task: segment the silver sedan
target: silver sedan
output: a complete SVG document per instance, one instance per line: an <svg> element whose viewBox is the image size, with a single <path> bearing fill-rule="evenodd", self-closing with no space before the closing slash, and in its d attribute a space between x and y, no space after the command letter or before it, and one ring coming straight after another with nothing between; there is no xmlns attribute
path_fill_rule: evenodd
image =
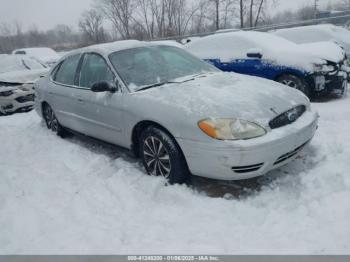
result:
<svg viewBox="0 0 350 262"><path fill-rule="evenodd" d="M294 159L313 137L317 128L318 115L311 110L308 98L299 91L267 80L230 73L224 73L177 47L136 41L124 41L94 46L74 51L67 55L52 69L50 75L36 83L36 110L46 123L47 127L62 137L69 131L74 131L130 149L141 158L148 174L165 177L172 183L182 183L192 174L205 177L227 180L244 179L262 175L273 169L281 166Z"/></svg>

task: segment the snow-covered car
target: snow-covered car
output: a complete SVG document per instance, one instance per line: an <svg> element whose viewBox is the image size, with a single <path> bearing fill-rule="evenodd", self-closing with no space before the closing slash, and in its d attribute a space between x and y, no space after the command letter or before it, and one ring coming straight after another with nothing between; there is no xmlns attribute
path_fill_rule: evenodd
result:
<svg viewBox="0 0 350 262"><path fill-rule="evenodd" d="M166 178L172 183L180 183L185 181L190 173L200 176L226 180L239 180L262 175L289 162L296 157L314 136L318 123L318 116L310 107L309 99L299 91L268 80L236 74L222 72L211 65L197 58L180 48L130 40L94 46L74 51L61 60L48 76L39 80L35 85L36 95L36 110L46 123L47 127L62 137L68 129L130 149L141 158L148 173Z"/></svg>
<svg viewBox="0 0 350 262"><path fill-rule="evenodd" d="M348 29L330 24L322 24L318 25L313 25L309 26L297 27L276 30L271 32L276 35L298 44L311 43L329 41L335 42L344 48L346 52L348 57L350 57L350 32Z"/></svg>
<svg viewBox="0 0 350 262"><path fill-rule="evenodd" d="M26 55L30 57L38 59L40 61L46 65L50 67L51 67L56 64L56 63L61 57L57 52L50 48L42 47L38 47L40 48L29 48L17 49L12 52L12 54L17 55Z"/></svg>
<svg viewBox="0 0 350 262"><path fill-rule="evenodd" d="M48 69L40 63L26 56L12 55L0 55L0 114L4 115L19 112L23 112L32 110L34 106L34 92L33 88L34 82L42 76L47 75Z"/></svg>
<svg viewBox="0 0 350 262"><path fill-rule="evenodd" d="M348 74L350 70L344 51L336 43L326 42L298 45L292 42L277 36L267 33L238 31L240 32L224 33L204 37L186 45L186 50L206 61L211 63L223 71L232 72L257 76L273 80L297 89L303 92L310 97L324 95L331 93L336 93L341 95L346 93Z"/></svg>

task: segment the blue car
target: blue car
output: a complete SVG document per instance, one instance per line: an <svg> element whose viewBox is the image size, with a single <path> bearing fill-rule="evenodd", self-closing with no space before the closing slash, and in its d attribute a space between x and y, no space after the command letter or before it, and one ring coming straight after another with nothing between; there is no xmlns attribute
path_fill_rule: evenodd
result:
<svg viewBox="0 0 350 262"><path fill-rule="evenodd" d="M341 95L345 94L347 87L347 82L350 69L344 50L336 44L331 42L324 42L308 44L296 44L280 37L267 33L248 31L241 31L237 32L222 33L209 36L198 39L186 45L186 49L195 55L212 64L223 71L240 73L264 78L282 83L291 87L299 90L311 97L334 93Z"/></svg>

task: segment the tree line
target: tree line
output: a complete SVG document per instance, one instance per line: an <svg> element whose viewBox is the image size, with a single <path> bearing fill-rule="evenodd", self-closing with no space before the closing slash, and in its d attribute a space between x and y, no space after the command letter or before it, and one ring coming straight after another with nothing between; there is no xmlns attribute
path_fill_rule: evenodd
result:
<svg viewBox="0 0 350 262"><path fill-rule="evenodd" d="M95 0L89 9L82 13L77 26L78 30L74 30L68 25L58 25L54 28L44 32L33 26L24 32L22 23L15 22L11 24L7 23L0 24L0 53L8 53L17 48L41 46L53 47L57 50L67 50L92 44L113 41L123 39L134 39L145 40L158 39L176 36L192 35L216 31L220 29L235 28L253 28L258 26L297 21L315 18L315 9L314 5L303 6L294 11L288 10L272 15L270 9L278 5L278 0L157 0ZM350 9L350 0L338 0L329 4L328 9Z"/></svg>

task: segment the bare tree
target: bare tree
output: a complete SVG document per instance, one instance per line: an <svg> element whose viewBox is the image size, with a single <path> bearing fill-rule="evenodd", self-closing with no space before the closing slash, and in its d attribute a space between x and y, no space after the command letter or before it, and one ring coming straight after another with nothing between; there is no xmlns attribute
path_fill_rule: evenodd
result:
<svg viewBox="0 0 350 262"><path fill-rule="evenodd" d="M135 0L99 0L99 6L104 13L107 17L112 23L123 39L129 39L131 36L131 24L136 6Z"/></svg>
<svg viewBox="0 0 350 262"><path fill-rule="evenodd" d="M296 13L298 20L306 20L313 19L315 15L315 10L313 6L305 6L296 11Z"/></svg>
<svg viewBox="0 0 350 262"><path fill-rule="evenodd" d="M91 9L91 10L84 12L79 22L79 27L84 36L88 42L95 43L100 43L105 41L106 40L105 33L103 26L103 20L104 20L102 15L99 11L95 9Z"/></svg>
<svg viewBox="0 0 350 262"><path fill-rule="evenodd" d="M239 5L240 13L240 27L243 28L244 28L244 4L243 0L240 0L240 7Z"/></svg>

